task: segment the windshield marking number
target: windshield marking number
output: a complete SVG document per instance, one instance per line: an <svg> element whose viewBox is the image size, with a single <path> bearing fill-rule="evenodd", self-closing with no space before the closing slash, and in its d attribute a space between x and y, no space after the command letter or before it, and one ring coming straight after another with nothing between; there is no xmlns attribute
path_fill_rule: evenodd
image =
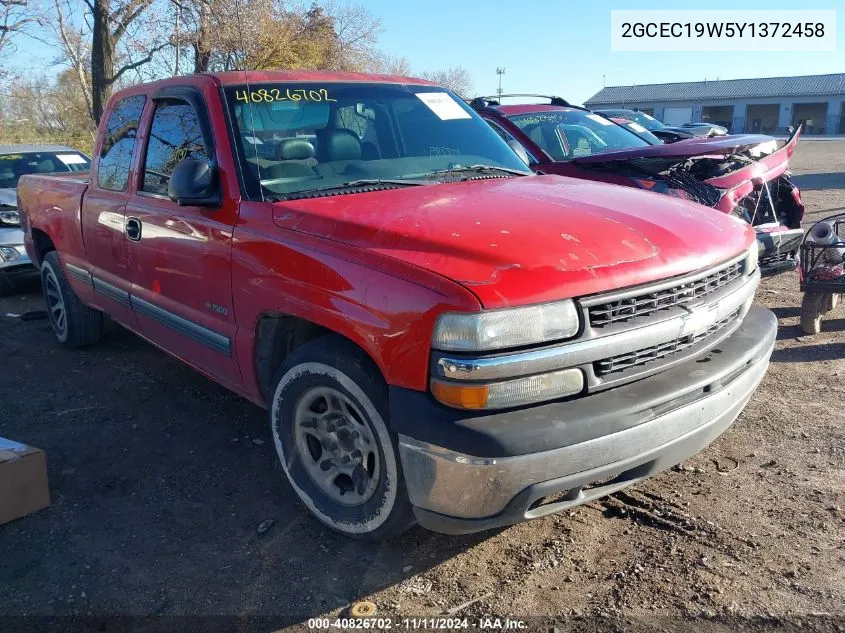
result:
<svg viewBox="0 0 845 633"><path fill-rule="evenodd" d="M284 95L280 89L276 88L268 89L262 88L255 90L238 90L234 91L235 99L245 103L270 103L282 101L290 101L335 102L338 100L329 97L327 89L323 88L319 89L285 89Z"/></svg>

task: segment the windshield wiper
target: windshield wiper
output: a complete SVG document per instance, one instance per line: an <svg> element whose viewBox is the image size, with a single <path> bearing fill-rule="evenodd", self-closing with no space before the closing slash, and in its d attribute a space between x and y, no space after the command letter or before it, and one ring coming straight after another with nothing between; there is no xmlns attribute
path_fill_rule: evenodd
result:
<svg viewBox="0 0 845 633"><path fill-rule="evenodd" d="M450 168L428 172L425 176L432 177L447 175L470 173L503 173L512 175L525 176L533 175L533 172L527 170L523 171L509 168L489 165L477 164L478 165L458 166Z"/></svg>
<svg viewBox="0 0 845 633"><path fill-rule="evenodd" d="M355 193L357 189L368 188L373 191L403 187L430 185L430 182L421 180L401 179L358 179L338 184L297 191L270 197L275 200L290 200L315 197L318 197L324 194L331 195L333 191L337 194L347 190L354 190L349 193Z"/></svg>

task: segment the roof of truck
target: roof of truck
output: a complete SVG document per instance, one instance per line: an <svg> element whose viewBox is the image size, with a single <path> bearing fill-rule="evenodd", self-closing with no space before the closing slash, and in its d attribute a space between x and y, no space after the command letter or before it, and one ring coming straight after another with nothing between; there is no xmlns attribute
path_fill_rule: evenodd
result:
<svg viewBox="0 0 845 633"><path fill-rule="evenodd" d="M438 84L426 80L402 76L368 73L293 70L289 71L268 71L230 71L183 75L129 86L113 94L111 101L132 95L150 93L166 87L199 85L211 79L223 86L266 83L271 82L308 82L341 83L359 82L364 83L385 83L438 86Z"/></svg>
<svg viewBox="0 0 845 633"><path fill-rule="evenodd" d="M216 78L222 85L243 84L247 82L291 82L298 81L305 82L314 81L337 82L360 82L393 83L433 85L438 85L426 80L404 76L369 73L343 72L326 71L287 70L283 71L231 71L212 73L207 74Z"/></svg>

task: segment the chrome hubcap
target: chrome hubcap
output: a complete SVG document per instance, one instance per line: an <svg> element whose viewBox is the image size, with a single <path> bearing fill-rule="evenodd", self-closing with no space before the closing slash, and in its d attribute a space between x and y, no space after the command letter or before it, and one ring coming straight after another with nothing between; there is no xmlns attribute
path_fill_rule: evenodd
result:
<svg viewBox="0 0 845 633"><path fill-rule="evenodd" d="M297 452L308 475L319 488L333 500L343 505L352 506L363 504L373 496L380 477L380 463L376 443L370 426L360 411L344 394L330 387L314 387L305 392L297 404L294 416L294 433Z"/></svg>
<svg viewBox="0 0 845 633"><path fill-rule="evenodd" d="M60 290L58 281L54 273L51 269L47 269L45 276L45 296L49 315L51 323L57 335L62 336L65 334L67 325L65 304Z"/></svg>

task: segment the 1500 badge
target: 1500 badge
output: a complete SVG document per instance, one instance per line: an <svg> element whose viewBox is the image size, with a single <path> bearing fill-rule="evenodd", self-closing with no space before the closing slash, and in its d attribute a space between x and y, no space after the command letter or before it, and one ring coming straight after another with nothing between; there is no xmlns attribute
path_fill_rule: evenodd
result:
<svg viewBox="0 0 845 633"><path fill-rule="evenodd" d="M211 302L206 302L206 307L210 310L224 316L228 315L228 310L227 308Z"/></svg>

